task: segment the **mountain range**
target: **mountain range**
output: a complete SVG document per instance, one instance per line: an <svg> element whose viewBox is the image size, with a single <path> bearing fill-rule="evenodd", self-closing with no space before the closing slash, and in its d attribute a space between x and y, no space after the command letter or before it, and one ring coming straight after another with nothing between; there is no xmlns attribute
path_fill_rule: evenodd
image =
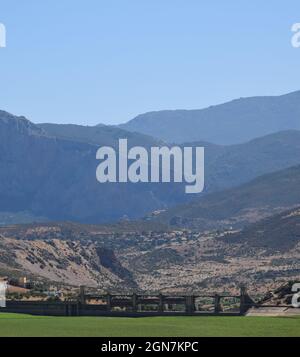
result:
<svg viewBox="0 0 300 357"><path fill-rule="evenodd" d="M104 126L87 127L78 125L34 124L23 117L17 117L8 113L0 111L0 224L53 220L60 221L66 220L87 223L99 223L116 221L123 218L135 219L157 210L164 210L182 203L186 203L196 197L184 194L184 184L100 184L96 181L95 174L97 165L96 152L101 145L117 147L119 138L128 138L129 147L140 145L145 147L167 145L161 141L139 133L131 133L119 128ZM187 144L191 146L204 146L206 151L205 182L205 194L238 186L262 175L300 164L300 131L292 130L269 135L239 145L223 146L202 142Z"/></svg>

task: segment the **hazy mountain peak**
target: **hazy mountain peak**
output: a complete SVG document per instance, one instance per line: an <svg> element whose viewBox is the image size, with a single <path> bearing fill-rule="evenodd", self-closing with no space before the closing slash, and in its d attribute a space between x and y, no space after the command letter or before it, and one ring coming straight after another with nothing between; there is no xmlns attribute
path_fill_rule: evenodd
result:
<svg viewBox="0 0 300 357"><path fill-rule="evenodd" d="M45 134L43 130L34 124L26 118L23 116L15 116L5 111L0 110L0 127L2 128L6 127L6 131L8 129L13 132L25 133L25 132L31 135L43 135Z"/></svg>
<svg viewBox="0 0 300 357"><path fill-rule="evenodd" d="M219 144L236 144L251 140L251 139L284 130L300 130L300 91L296 91L288 94L277 96L266 96L243 98L236 99L225 103L197 110L168 110L146 113L138 116L125 124L120 126L127 130L139 132L159 138L168 142L175 142L180 143L189 142L204 141Z"/></svg>

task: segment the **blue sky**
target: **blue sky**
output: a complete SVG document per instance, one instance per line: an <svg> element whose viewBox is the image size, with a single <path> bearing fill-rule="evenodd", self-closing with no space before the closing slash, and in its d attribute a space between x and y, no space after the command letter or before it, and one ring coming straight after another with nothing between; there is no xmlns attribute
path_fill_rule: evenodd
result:
<svg viewBox="0 0 300 357"><path fill-rule="evenodd" d="M58 0L25 0L0 0L0 20L7 28L7 48L0 49L0 108L18 115L24 115L34 122L74 123L92 125L99 123L114 124L124 122L143 112L166 109L189 109L200 108L240 97L259 95L276 95L300 89L300 50L291 47L292 25L300 20L300 0L285 1L231 0L208 1L192 0L106 0Z"/></svg>

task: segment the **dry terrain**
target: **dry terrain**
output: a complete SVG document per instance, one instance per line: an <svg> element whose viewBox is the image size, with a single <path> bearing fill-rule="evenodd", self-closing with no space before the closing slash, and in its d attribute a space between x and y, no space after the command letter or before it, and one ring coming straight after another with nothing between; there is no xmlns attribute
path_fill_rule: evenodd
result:
<svg viewBox="0 0 300 357"><path fill-rule="evenodd" d="M241 231L213 231L195 232L187 230L170 230L154 231L149 227L143 232L139 226L128 225L126 229L120 229L115 226L110 227L81 225L68 223L13 226L0 229L0 267L2 271L22 275L28 275L75 286L82 285L99 288L104 291L131 291L136 290L154 292L223 292L238 292L240 285L246 284L253 294L263 294L284 282L290 280L300 280L300 209L291 210L252 225Z"/></svg>

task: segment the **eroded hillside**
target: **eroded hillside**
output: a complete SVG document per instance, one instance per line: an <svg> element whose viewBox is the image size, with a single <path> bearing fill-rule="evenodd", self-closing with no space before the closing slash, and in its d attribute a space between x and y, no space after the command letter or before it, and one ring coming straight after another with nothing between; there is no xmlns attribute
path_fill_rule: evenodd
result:
<svg viewBox="0 0 300 357"><path fill-rule="evenodd" d="M84 285L98 287L106 291L136 291L184 293L191 292L238 292L241 285L247 285L251 292L262 294L288 280L300 280L300 215L298 207L254 224L240 231L192 231L184 229L170 230L141 230L142 226L127 225L127 229L115 226L89 226L66 223L16 226L8 227L0 229L0 263L2 269L9 269L44 277L52 281L76 285Z"/></svg>

